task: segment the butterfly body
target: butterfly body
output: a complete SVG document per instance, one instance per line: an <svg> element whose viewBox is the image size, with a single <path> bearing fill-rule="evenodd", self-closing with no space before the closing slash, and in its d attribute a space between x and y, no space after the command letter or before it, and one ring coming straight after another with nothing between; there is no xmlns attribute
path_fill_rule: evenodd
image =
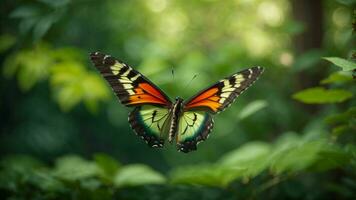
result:
<svg viewBox="0 0 356 200"><path fill-rule="evenodd" d="M176 134L177 134L179 121L181 113L182 113L183 103L183 99L179 97L176 97L176 100L172 107L171 112L172 117L170 127L169 129L168 140L171 144L172 143Z"/></svg>
<svg viewBox="0 0 356 200"><path fill-rule="evenodd" d="M214 122L212 116L222 111L226 108L245 90L254 82L263 71L262 67L254 67L236 73L217 82L186 101L178 96L173 103L166 94L140 73L124 63L119 61L111 56L103 54L99 52L95 52L90 55L92 61L110 85L122 104L128 107L135 107L129 114L129 122L135 133L139 136L151 147L163 147L166 138L170 144L176 141L177 150L186 153L197 149L196 145L200 142L206 140L213 127Z"/></svg>

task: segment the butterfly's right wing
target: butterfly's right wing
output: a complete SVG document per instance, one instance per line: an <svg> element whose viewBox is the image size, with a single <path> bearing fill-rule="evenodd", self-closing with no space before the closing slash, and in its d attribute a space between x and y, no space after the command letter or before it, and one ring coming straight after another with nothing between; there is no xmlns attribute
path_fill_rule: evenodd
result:
<svg viewBox="0 0 356 200"><path fill-rule="evenodd" d="M134 109L129 115L129 122L131 126L139 136L151 147L163 147L166 135L164 134L168 133L169 123L171 119L171 115L168 109L151 105L145 105L143 106L139 106Z"/></svg>
<svg viewBox="0 0 356 200"><path fill-rule="evenodd" d="M110 85L122 104L126 106L151 105L158 105L162 107L168 107L172 104L168 96L144 76L140 73L124 63L119 61L113 57L99 52L95 52L90 54L91 61L93 62L95 66L100 72Z"/></svg>
<svg viewBox="0 0 356 200"><path fill-rule="evenodd" d="M215 84L202 91L185 102L184 111L197 110L205 110L210 112L214 114L218 113L222 111L230 105L239 95L253 84L263 72L263 67L254 67L247 69L243 70L221 80Z"/></svg>

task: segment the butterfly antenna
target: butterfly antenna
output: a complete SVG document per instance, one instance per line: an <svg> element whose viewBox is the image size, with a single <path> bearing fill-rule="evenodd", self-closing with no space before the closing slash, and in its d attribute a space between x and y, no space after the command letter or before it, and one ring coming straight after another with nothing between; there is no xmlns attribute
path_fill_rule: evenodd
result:
<svg viewBox="0 0 356 200"><path fill-rule="evenodd" d="M184 88L184 91L191 83L198 75L196 73L192 78L187 84Z"/></svg>
<svg viewBox="0 0 356 200"><path fill-rule="evenodd" d="M174 67L172 66L171 72L173 80L174 80Z"/></svg>

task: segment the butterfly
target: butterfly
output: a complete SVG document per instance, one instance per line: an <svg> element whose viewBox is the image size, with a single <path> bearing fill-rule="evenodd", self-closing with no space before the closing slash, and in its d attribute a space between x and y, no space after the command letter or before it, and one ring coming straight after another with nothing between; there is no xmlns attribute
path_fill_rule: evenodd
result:
<svg viewBox="0 0 356 200"><path fill-rule="evenodd" d="M186 153L197 149L197 144L207 139L213 127L214 123L212 116L222 111L229 106L245 90L254 83L264 70L262 67L254 67L243 70L221 80L185 101L177 96L174 102L159 88L143 75L131 67L109 55L98 52L90 53L91 61L109 84L120 101L125 106L134 108L129 114L128 120L133 130L151 147L163 147L164 143L167 138L170 143L176 141L177 150Z"/></svg>

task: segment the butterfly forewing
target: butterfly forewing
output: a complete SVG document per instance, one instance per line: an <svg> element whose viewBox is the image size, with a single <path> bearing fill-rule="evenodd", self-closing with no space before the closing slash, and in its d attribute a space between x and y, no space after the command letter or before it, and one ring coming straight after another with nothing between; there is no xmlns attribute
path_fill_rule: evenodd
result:
<svg viewBox="0 0 356 200"><path fill-rule="evenodd" d="M130 106L134 106L146 104L160 105L161 106L168 107L172 104L167 95L140 73L124 63L121 62L109 55L106 55L99 52L95 52L90 55L92 61L96 67L111 86L113 90L120 100L123 105Z"/></svg>
<svg viewBox="0 0 356 200"><path fill-rule="evenodd" d="M163 147L165 137L164 133L167 132L167 127L170 116L169 110L168 109L150 105L145 105L143 106L139 106L134 109L129 115L129 122L131 126L140 137L145 140L148 145L152 147Z"/></svg>
<svg viewBox="0 0 356 200"><path fill-rule="evenodd" d="M199 93L190 99L185 103L185 110L206 110L215 113L222 111L232 103L239 95L256 81L259 76L263 71L263 68L259 67L254 67L236 73L228 77L221 80L215 84Z"/></svg>
<svg viewBox="0 0 356 200"><path fill-rule="evenodd" d="M210 132L213 127L213 120L211 116L208 112L202 111L188 111L183 113L179 120L178 133L176 136L177 148L178 150L186 153L197 149L196 145L207 138Z"/></svg>

